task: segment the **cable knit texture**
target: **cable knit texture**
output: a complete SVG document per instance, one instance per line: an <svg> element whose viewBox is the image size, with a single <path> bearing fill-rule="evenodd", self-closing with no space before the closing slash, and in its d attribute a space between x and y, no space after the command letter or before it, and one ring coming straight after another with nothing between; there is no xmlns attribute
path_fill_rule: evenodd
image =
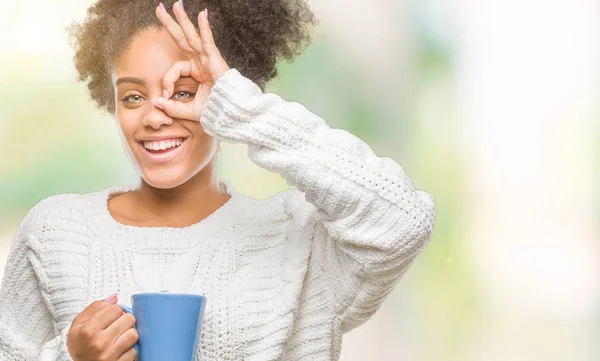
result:
<svg viewBox="0 0 600 361"><path fill-rule="evenodd" d="M343 333L363 323L373 314L431 237L434 221L434 201L428 193L416 190L399 164L388 158L379 157L360 139L345 131L331 128L319 117L298 103L285 101L275 94L263 94L259 88L232 68L215 84L200 122L209 134L222 140L247 144L249 157L261 167L281 174L295 189L283 192L265 200L257 200L236 192L227 182L220 182L222 189L232 195L231 199L206 219L185 228L127 226L117 222L108 211L107 200L116 194L131 191L134 187L113 187L92 193L61 195L45 199L32 208L21 224L13 242L0 292L0 360L71 360L66 347L66 335L73 318L91 302L118 291L121 303L130 307L130 296L135 293L163 291L206 295L208 300L197 359L206 361L335 360L339 358Z"/></svg>

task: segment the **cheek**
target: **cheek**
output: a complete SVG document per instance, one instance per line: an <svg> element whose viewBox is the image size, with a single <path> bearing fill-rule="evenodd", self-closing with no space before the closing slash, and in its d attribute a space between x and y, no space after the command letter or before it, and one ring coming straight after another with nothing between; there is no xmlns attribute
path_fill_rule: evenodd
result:
<svg viewBox="0 0 600 361"><path fill-rule="evenodd" d="M115 115L116 124L119 128L121 132L125 137L130 138L133 134L138 126L139 122L139 117L134 114L130 111L120 111L118 109Z"/></svg>
<svg viewBox="0 0 600 361"><path fill-rule="evenodd" d="M203 141L207 139L207 138L211 138L204 130L200 122L191 122L190 124L185 126L187 130L193 134L194 138L196 138L199 140Z"/></svg>
<svg viewBox="0 0 600 361"><path fill-rule="evenodd" d="M187 127L188 131L189 131L193 134L194 142L194 152L193 156L196 160L201 162L206 160L206 158L211 158L214 152L217 147L217 139L212 137L206 133L198 121L193 127Z"/></svg>

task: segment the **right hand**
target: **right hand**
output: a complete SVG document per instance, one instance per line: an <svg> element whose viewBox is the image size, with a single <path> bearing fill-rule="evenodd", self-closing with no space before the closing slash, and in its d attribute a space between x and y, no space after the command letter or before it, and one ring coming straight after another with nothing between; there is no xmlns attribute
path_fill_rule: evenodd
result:
<svg viewBox="0 0 600 361"><path fill-rule="evenodd" d="M67 336L68 350L74 361L133 361L137 355L133 346L138 340L138 333L134 327L135 319L133 315L124 312L117 304L117 297L115 296L110 301L103 300L95 301L74 318Z"/></svg>

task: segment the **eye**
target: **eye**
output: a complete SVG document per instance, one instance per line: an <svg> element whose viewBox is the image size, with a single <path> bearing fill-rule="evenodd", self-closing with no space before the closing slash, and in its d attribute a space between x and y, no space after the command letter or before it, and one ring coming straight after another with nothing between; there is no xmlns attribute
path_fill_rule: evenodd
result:
<svg viewBox="0 0 600 361"><path fill-rule="evenodd" d="M178 91L173 94L173 97L177 100L185 100L193 97L194 95L195 94L187 91Z"/></svg>
<svg viewBox="0 0 600 361"><path fill-rule="evenodd" d="M121 98L122 101L126 103L137 103L142 101L143 99L143 97L141 95L137 94L129 94L131 95L126 95Z"/></svg>

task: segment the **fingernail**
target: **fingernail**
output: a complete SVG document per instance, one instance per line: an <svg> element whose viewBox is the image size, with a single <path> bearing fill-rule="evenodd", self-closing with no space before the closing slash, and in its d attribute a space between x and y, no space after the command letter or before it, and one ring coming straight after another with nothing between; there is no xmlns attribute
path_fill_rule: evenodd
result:
<svg viewBox="0 0 600 361"><path fill-rule="evenodd" d="M184 7L183 0L178 0L180 6L183 11L184 9Z"/></svg>
<svg viewBox="0 0 600 361"><path fill-rule="evenodd" d="M115 293L111 295L104 299L104 301L109 302L113 300L114 300L117 295L116 291Z"/></svg>
<svg viewBox="0 0 600 361"><path fill-rule="evenodd" d="M152 104L153 104L158 108L162 110L164 110L164 107L157 103L155 99L153 99L151 100Z"/></svg>
<svg viewBox="0 0 600 361"><path fill-rule="evenodd" d="M159 7L162 8L160 9L166 13L167 12L165 7L163 3L161 3L163 2L159 3Z"/></svg>
<svg viewBox="0 0 600 361"><path fill-rule="evenodd" d="M208 18L208 11L205 7L204 13L205 11L205 17Z"/></svg>
<svg viewBox="0 0 600 361"><path fill-rule="evenodd" d="M169 94L168 96L168 92L167 90L163 90L163 98L166 100L168 100Z"/></svg>

